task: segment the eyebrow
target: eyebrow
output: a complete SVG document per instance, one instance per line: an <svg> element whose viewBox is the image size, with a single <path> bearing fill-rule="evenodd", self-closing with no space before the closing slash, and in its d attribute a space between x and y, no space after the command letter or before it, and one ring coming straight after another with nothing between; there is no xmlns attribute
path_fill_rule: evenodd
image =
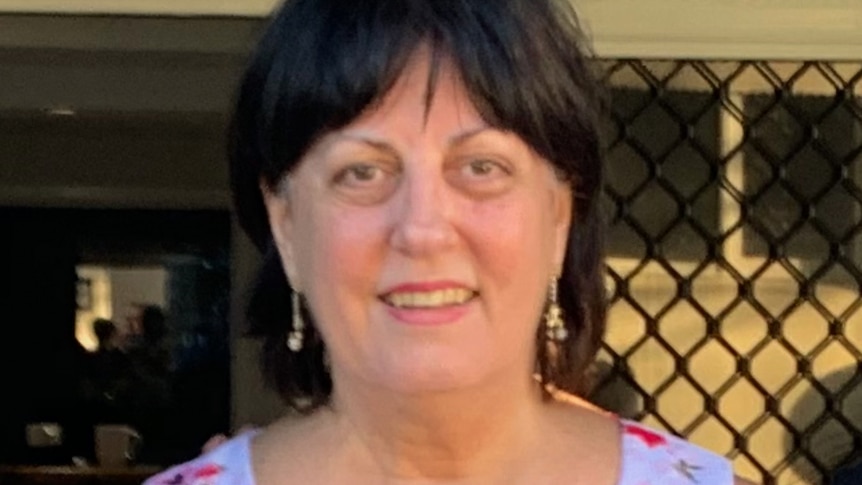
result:
<svg viewBox="0 0 862 485"><path fill-rule="evenodd" d="M340 133L336 137L368 145L376 149L384 152L396 158L399 157L398 151L393 146L386 142L366 135L346 133Z"/></svg>
<svg viewBox="0 0 862 485"><path fill-rule="evenodd" d="M336 137L364 144L386 153L396 158L400 157L397 149L387 142L369 135L349 133L339 133ZM494 130L492 126L481 126L457 134L451 137L447 141L449 147L456 146L487 131Z"/></svg>
<svg viewBox="0 0 862 485"><path fill-rule="evenodd" d="M449 143L450 146L454 146L462 143L473 137L477 136L482 133L487 131L494 130L494 128L490 126L482 126L460 133L450 138Z"/></svg>

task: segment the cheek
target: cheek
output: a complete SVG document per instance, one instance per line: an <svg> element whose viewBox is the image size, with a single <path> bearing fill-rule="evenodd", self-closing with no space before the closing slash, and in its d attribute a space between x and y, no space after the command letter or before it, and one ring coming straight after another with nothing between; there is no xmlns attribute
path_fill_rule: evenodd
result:
<svg viewBox="0 0 862 485"><path fill-rule="evenodd" d="M547 213L535 199L530 203L522 199L483 207L475 212L472 252L476 260L483 292L484 310L492 331L512 355L533 355L522 346L532 346L532 336L539 321L544 302L551 271L553 236Z"/></svg>
<svg viewBox="0 0 862 485"><path fill-rule="evenodd" d="M318 316L326 320L334 317L329 314L349 312L355 295L364 296L373 291L373 278L380 272L376 269L381 260L382 237L384 233L382 216L368 211L345 211L323 206L313 206L297 227L299 236L298 267L306 288L308 298ZM315 302L328 302L317 306Z"/></svg>
<svg viewBox="0 0 862 485"><path fill-rule="evenodd" d="M479 264L493 275L497 285L507 287L538 284L550 273L554 233L549 212L540 201L526 197L518 199L512 198L476 207L472 214L471 226L473 235L473 252L479 260Z"/></svg>

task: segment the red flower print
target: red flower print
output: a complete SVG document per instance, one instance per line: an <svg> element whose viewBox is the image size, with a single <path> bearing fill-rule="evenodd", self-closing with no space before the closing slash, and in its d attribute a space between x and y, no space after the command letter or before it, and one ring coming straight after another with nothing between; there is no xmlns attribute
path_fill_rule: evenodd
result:
<svg viewBox="0 0 862 485"><path fill-rule="evenodd" d="M215 478L225 470L222 466L214 464L206 464L196 467L183 467L179 472L174 474L161 483L165 485L203 485L212 483Z"/></svg>
<svg viewBox="0 0 862 485"><path fill-rule="evenodd" d="M194 470L192 474L193 478L211 478L216 476L220 474L223 470L221 466L214 464L206 464Z"/></svg>
<svg viewBox="0 0 862 485"><path fill-rule="evenodd" d="M657 433L641 427L629 424L626 424L624 428L625 433L632 435L644 442L648 448L654 448L658 446L663 446L667 444L666 438Z"/></svg>

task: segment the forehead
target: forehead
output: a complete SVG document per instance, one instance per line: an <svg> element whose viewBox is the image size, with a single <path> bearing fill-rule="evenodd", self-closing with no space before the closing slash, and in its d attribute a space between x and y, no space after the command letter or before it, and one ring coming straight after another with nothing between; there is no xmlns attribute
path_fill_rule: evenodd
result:
<svg viewBox="0 0 862 485"><path fill-rule="evenodd" d="M393 126L404 129L419 129L425 131L441 125L462 129L475 129L487 125L473 103L457 68L448 56L434 55L429 48L421 47L411 56L393 85L381 98L378 102L373 104L355 120L347 126L347 129L363 126L368 127Z"/></svg>

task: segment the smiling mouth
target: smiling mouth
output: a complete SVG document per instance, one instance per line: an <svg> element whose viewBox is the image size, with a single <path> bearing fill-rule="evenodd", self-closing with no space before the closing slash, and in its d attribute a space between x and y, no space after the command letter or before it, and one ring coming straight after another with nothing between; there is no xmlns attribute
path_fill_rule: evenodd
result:
<svg viewBox="0 0 862 485"><path fill-rule="evenodd" d="M435 308L460 305L468 302L477 296L477 292L468 289L460 288L449 288L440 290L416 292L396 292L383 295L381 298L385 303L396 308L406 309L413 308L421 309L430 308Z"/></svg>

